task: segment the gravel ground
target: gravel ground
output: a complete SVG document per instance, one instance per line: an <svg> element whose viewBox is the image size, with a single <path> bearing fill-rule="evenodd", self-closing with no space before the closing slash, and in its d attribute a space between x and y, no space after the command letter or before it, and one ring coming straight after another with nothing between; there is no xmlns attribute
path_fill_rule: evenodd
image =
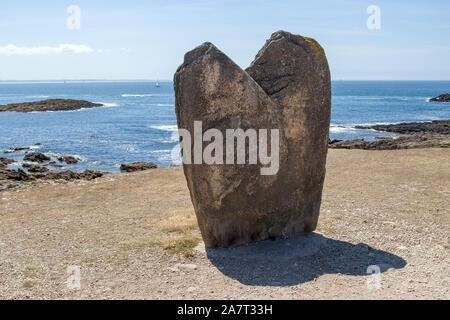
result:
<svg viewBox="0 0 450 320"><path fill-rule="evenodd" d="M240 247L214 250L204 248L201 241L181 167L173 167L142 172L110 175L93 181L62 184L44 184L17 190L0 192L0 299L9 299L236 299L449 299L450 149L393 150L391 151L330 150L320 220L316 232L287 239L262 242ZM166 244L174 242L196 247L183 256ZM67 270L80 270L80 287Z"/></svg>

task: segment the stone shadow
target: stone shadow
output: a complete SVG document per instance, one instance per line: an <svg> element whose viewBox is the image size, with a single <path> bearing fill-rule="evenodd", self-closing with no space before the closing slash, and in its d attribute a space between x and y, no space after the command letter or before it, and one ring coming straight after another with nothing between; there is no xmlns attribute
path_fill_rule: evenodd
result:
<svg viewBox="0 0 450 320"><path fill-rule="evenodd" d="M384 272L391 268L398 269L407 265L406 261L400 257L385 251L375 249L364 244L355 245L347 242L330 239L316 233L310 233L272 241L268 240L237 247L212 249L206 248L206 254L211 263L227 276L233 278L246 285L261 286L291 286L311 281L324 274L342 274L358 276L369 276L368 267L374 265L378 266L380 272Z"/></svg>

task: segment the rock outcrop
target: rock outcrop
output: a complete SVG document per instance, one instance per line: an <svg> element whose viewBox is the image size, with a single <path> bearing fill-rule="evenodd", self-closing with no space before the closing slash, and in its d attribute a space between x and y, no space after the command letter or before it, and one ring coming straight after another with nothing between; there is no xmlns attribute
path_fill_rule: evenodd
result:
<svg viewBox="0 0 450 320"><path fill-rule="evenodd" d="M0 157L0 168L6 168L9 164L14 163L14 160L12 159Z"/></svg>
<svg viewBox="0 0 450 320"><path fill-rule="evenodd" d="M30 154L26 154L23 160L26 161L41 163L47 162L51 160L51 158L41 153L28 153Z"/></svg>
<svg viewBox="0 0 450 320"><path fill-rule="evenodd" d="M262 163L252 164L248 161L250 150L246 150L246 164L182 164L201 231L206 247L223 247L244 244L254 241L312 231L316 228L320 208L327 150L331 99L330 76L327 60L321 46L313 39L280 31L273 34L260 51L249 68L244 71L211 43L205 43L186 54L184 61L175 74L174 81L178 127L188 130L194 138L194 121L202 121L203 131L214 128L226 136L225 129L267 129L269 142L271 129L279 129L279 170L273 175L261 175L261 168L268 166ZM190 149L194 150L193 138ZM273 145L267 147L269 154ZM204 141L203 148L209 144Z"/></svg>
<svg viewBox="0 0 450 320"><path fill-rule="evenodd" d="M336 141L331 141L328 148L341 149L353 149L376 150L385 150L408 149L422 148L437 147L446 148L450 147L450 137L447 135L424 133L415 133L415 134L396 137L397 138L385 137L379 138L374 141L368 141L361 139Z"/></svg>
<svg viewBox="0 0 450 320"><path fill-rule="evenodd" d="M30 173L44 173L49 171L49 169L47 168L32 164L25 163L24 165L23 163L23 167L27 169Z"/></svg>
<svg viewBox="0 0 450 320"><path fill-rule="evenodd" d="M28 147L15 147L11 148L7 150L3 150L3 153L14 153L20 151L29 150L32 148Z"/></svg>
<svg viewBox="0 0 450 320"><path fill-rule="evenodd" d="M0 112L9 112L13 111L18 112L24 112L47 111L68 111L81 109L88 108L99 107L104 105L99 103L94 103L87 101L83 100L63 99L49 99L47 100L33 102L17 103L5 105L0 105Z"/></svg>
<svg viewBox="0 0 450 320"><path fill-rule="evenodd" d="M382 125L364 126L355 126L356 129L372 129L380 131L392 132L396 133L405 134L411 134L421 132L443 134L450 134L450 120L435 120L437 121L425 122L417 122L403 123Z"/></svg>
<svg viewBox="0 0 450 320"><path fill-rule="evenodd" d="M129 172L142 171L146 170L153 169L157 168L157 165L153 163L143 162L133 162L135 163L122 164L120 168L121 171L124 172Z"/></svg>
<svg viewBox="0 0 450 320"><path fill-rule="evenodd" d="M436 102L450 102L450 94L446 93L447 94L442 94L436 97L430 99L429 101Z"/></svg>
<svg viewBox="0 0 450 320"><path fill-rule="evenodd" d="M79 162L80 160L79 158L72 156L61 156L63 157L58 157L58 161L67 163L68 164L75 164Z"/></svg>
<svg viewBox="0 0 450 320"><path fill-rule="evenodd" d="M85 170L86 171L80 173L71 171L54 172L50 172L45 175L36 175L37 178L45 180L64 180L68 181L77 180L92 180L103 176L103 173L99 171Z"/></svg>

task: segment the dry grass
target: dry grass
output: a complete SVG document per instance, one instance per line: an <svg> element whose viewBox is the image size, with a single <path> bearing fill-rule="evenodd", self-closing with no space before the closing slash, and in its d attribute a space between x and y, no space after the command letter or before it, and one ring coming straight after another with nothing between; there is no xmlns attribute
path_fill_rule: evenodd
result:
<svg viewBox="0 0 450 320"><path fill-rule="evenodd" d="M186 258L194 256L194 248L200 243L201 239L199 238L178 238L180 239L175 239L162 241L158 242L159 247L160 246L168 252L172 254L182 254Z"/></svg>
<svg viewBox="0 0 450 320"><path fill-rule="evenodd" d="M37 281L33 280L25 280L22 285L22 288L26 289L30 289L34 287L37 283Z"/></svg>
<svg viewBox="0 0 450 320"><path fill-rule="evenodd" d="M155 227L165 232L169 232L170 233L174 232L184 234L190 231L195 230L198 228L197 220L194 211L184 211L176 214L167 218L162 219L156 223Z"/></svg>

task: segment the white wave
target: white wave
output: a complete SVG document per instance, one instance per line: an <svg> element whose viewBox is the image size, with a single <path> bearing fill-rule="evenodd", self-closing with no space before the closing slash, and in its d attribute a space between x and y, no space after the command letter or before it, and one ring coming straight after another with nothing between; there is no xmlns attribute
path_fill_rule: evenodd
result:
<svg viewBox="0 0 450 320"><path fill-rule="evenodd" d="M156 106L169 106L173 107L175 105L173 104L156 104Z"/></svg>
<svg viewBox="0 0 450 320"><path fill-rule="evenodd" d="M86 161L87 159L87 158L77 154L68 155L68 154L50 152L46 152L42 154L52 158L56 158L56 159L60 157L66 156L70 156L74 157L80 161Z"/></svg>
<svg viewBox="0 0 450 320"><path fill-rule="evenodd" d="M336 125L330 125L330 133L336 133L353 132L359 129L357 129L352 126Z"/></svg>
<svg viewBox="0 0 450 320"><path fill-rule="evenodd" d="M173 96L170 94L123 94L120 96L125 97L151 97L156 96L154 97L158 96L160 97L163 96Z"/></svg>
<svg viewBox="0 0 450 320"><path fill-rule="evenodd" d="M24 96L20 98L33 99L48 98L50 97L47 95L31 95L29 96Z"/></svg>
<svg viewBox="0 0 450 320"><path fill-rule="evenodd" d="M102 104L104 108L105 107L116 107L120 105L116 103L98 102L94 102L97 103Z"/></svg>
<svg viewBox="0 0 450 320"><path fill-rule="evenodd" d="M178 131L178 129L177 125L162 125L160 126L149 126L149 128L160 130L172 132L174 132Z"/></svg>
<svg viewBox="0 0 450 320"><path fill-rule="evenodd" d="M427 99L427 97L421 96L361 96L349 95L346 95L342 96L333 96L333 99L342 99L344 100L349 99L370 100L400 100L404 101L413 100L422 100Z"/></svg>
<svg viewBox="0 0 450 320"><path fill-rule="evenodd" d="M152 94L123 94L120 96L125 97L150 97L155 95Z"/></svg>

